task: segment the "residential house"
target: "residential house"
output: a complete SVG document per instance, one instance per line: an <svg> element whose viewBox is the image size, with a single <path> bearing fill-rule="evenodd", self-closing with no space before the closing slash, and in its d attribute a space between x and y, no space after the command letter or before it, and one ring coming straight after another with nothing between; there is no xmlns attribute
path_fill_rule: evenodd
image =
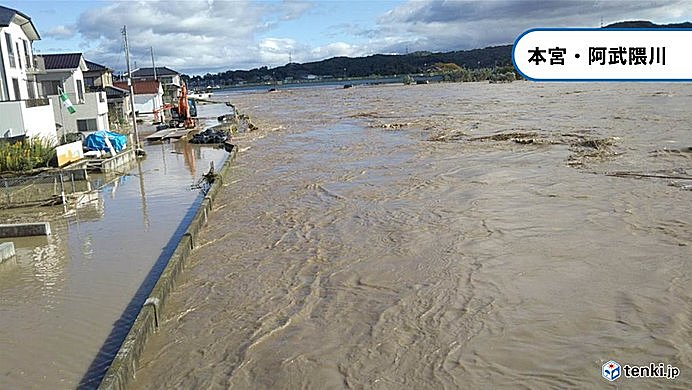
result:
<svg viewBox="0 0 692 390"><path fill-rule="evenodd" d="M135 111L138 116L143 115L152 115L156 121L156 119L162 119L158 116L163 106L163 95L164 93L162 85L159 81L153 80L139 80L133 81L134 101ZM115 82L113 86L123 90L129 90L128 82Z"/></svg>
<svg viewBox="0 0 692 390"><path fill-rule="evenodd" d="M113 71L107 67L87 60L85 60L87 70L83 72L84 81L86 89L90 91L97 91L109 86L113 86Z"/></svg>
<svg viewBox="0 0 692 390"><path fill-rule="evenodd" d="M33 55L32 42L41 38L30 18L26 15L16 10L0 6L0 139L16 139L36 136L56 140L56 129L53 114L53 108L49 100L39 98L39 90L36 80L36 75L42 72L42 60Z"/></svg>
<svg viewBox="0 0 692 390"><path fill-rule="evenodd" d="M113 86L106 86L105 88L107 99L109 117L112 127L118 127L129 122L131 111L130 94L129 90L124 89Z"/></svg>
<svg viewBox="0 0 692 390"><path fill-rule="evenodd" d="M163 102L171 104L177 104L178 98L182 84L182 79L180 73L167 67L148 68L142 68L132 71L132 80L158 80L162 85L164 93Z"/></svg>
<svg viewBox="0 0 692 390"><path fill-rule="evenodd" d="M81 53L66 53L62 54L54 54L42 55L47 73L37 76L45 94L49 96L52 102L55 120L59 124L61 134L80 131L88 131L109 130L108 111L105 91L91 92L85 92L84 72L88 72L88 67ZM61 103L59 96L60 91L64 91L74 106L75 113L71 114Z"/></svg>
<svg viewBox="0 0 692 390"><path fill-rule="evenodd" d="M130 95L128 90L113 87L113 71L108 67L86 60L87 70L83 72L85 86L87 90L92 92L105 91L108 109L108 116L111 127L118 127L128 123L131 110Z"/></svg>

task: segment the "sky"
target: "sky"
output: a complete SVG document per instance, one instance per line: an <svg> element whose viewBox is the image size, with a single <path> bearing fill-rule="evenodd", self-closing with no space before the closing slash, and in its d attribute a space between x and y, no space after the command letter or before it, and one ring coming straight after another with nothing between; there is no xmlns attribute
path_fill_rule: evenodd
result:
<svg viewBox="0 0 692 390"><path fill-rule="evenodd" d="M329 1L289 0L172 0L116 1L96 0L10 1L0 0L0 5L18 10L30 17L41 35L41 40L34 42L34 51L39 54L82 52L88 60L122 71L126 68L122 30L127 25L132 67L151 67L152 49L156 66L165 66L190 75L267 66L271 68L291 62L310 62L338 56L358 57L381 53L396 54L418 51L442 51L463 50L511 43L525 30L537 27L593 27L628 20L648 20L661 24L692 21L692 8L688 0L607 0L603 1L563 0L488 0L484 1L382 0Z"/></svg>

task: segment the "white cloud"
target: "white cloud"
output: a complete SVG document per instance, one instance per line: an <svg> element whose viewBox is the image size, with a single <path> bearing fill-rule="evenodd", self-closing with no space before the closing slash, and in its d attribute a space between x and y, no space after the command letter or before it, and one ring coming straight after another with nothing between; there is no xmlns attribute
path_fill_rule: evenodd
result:
<svg viewBox="0 0 692 390"><path fill-rule="evenodd" d="M379 53L400 53L419 50L442 51L465 49L510 43L527 28L546 26L573 26L596 27L602 18L607 23L624 20L643 19L664 23L687 20L692 16L685 0L653 1L565 1L549 0L449 1L415 0L399 5L378 18L374 26L360 19L342 23L323 33L335 42L311 46L297 37L267 36L284 22L299 20L308 24L316 7L327 7L329 3L298 0L271 2L247 0L195 0L179 1L141 0L137 1L118 1L93 8L83 13L75 26L57 26L47 34L54 37L67 37L76 30L90 47L86 54L88 59L119 69L125 68L121 30L127 24L132 58L141 66L149 66L151 59L149 49L153 47L157 63L188 73L200 73L268 66L272 67L286 64L291 56L294 62L316 61L335 56L358 56Z"/></svg>
<svg viewBox="0 0 692 390"><path fill-rule="evenodd" d="M58 39L70 39L76 35L76 26L71 26L59 25L54 27L47 31L44 35L51 38Z"/></svg>
<svg viewBox="0 0 692 390"><path fill-rule="evenodd" d="M412 50L457 50L512 43L521 32L533 27L598 27L602 19L607 24L618 21L643 19L663 23L668 23L690 17L689 4L683 0L653 1L630 1L612 0L606 1L538 0L461 1L417 1L410 1L391 10L379 18L377 33L372 35L381 36L373 44L381 46L382 50L400 52L407 46ZM381 45L384 40L393 40L398 42L392 45Z"/></svg>
<svg viewBox="0 0 692 390"><path fill-rule="evenodd" d="M86 52L87 56L120 69L124 68L123 39L121 33L122 26L126 25L130 44L131 58L141 66L150 66L150 48L153 47L157 64L165 65L181 71L194 73L208 69L221 69L251 67L263 65L262 47L256 41L256 35L269 29L277 20L287 16L296 17L301 9L308 9L289 2L286 8L270 8L268 3L245 1L189 0L184 2L174 1L153 1L119 2L86 11L78 19L78 30L86 40L92 42L93 50Z"/></svg>

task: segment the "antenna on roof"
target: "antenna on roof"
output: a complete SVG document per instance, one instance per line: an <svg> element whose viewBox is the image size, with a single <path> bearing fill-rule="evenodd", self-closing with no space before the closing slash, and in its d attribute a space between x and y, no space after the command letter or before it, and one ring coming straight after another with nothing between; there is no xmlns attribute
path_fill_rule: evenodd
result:
<svg viewBox="0 0 692 390"><path fill-rule="evenodd" d="M600 20L600 27L603 28L603 17L601 17Z"/></svg>

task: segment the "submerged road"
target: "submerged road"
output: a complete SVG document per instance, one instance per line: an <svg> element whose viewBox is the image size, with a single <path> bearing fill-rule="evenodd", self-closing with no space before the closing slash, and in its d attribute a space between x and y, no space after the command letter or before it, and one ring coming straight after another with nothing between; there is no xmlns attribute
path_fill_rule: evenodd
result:
<svg viewBox="0 0 692 390"><path fill-rule="evenodd" d="M230 96L242 112L249 112L259 123L262 131L239 141L240 152L186 270L168 304L161 329L148 344L132 388L322 389L327 388L596 388L604 385L600 365L612 359L624 364L666 363L678 367L682 374L677 379L619 379L624 387L692 388L692 216L692 192L686 187L692 174L691 87L686 85L542 84L519 82L507 85L461 84L310 89ZM654 172L680 178L670 179L607 176L614 172Z"/></svg>

